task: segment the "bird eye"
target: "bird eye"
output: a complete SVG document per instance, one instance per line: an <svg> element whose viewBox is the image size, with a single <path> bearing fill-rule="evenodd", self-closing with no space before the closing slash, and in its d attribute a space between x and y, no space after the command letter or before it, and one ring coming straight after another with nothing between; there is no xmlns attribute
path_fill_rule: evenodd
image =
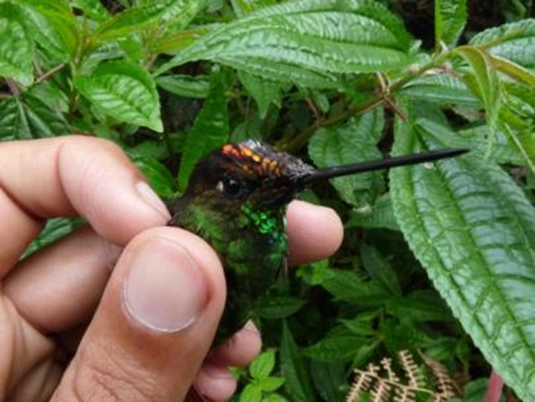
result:
<svg viewBox="0 0 535 402"><path fill-rule="evenodd" d="M245 189L243 183L235 179L229 178L225 178L227 179L222 180L218 186L218 187L224 194L230 198L237 198L241 195Z"/></svg>

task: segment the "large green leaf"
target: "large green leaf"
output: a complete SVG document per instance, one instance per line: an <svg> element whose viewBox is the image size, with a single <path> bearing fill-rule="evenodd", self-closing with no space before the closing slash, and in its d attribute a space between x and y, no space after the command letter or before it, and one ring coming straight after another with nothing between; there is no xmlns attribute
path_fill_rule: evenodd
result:
<svg viewBox="0 0 535 402"><path fill-rule="evenodd" d="M178 180L180 189L185 189L187 185L190 175L198 161L213 149L218 148L225 144L228 140L229 130L228 114L226 102L224 85L220 73L214 72L212 78L210 92L188 135L180 165L179 175Z"/></svg>
<svg viewBox="0 0 535 402"><path fill-rule="evenodd" d="M417 166L394 169L390 172L393 205L400 226L412 250L428 272L435 286L488 360L525 401L535 400L535 342L533 296L535 289L535 210L515 183L501 168L472 155L438 162L431 167ZM444 137L415 127L410 110L408 123L396 122L395 154L411 153L423 148L439 148L445 145Z"/></svg>
<svg viewBox="0 0 535 402"><path fill-rule="evenodd" d="M69 133L71 131L67 122L62 114L40 98L35 96L30 93L26 93L19 97L10 99L0 104L0 140L29 139L56 136Z"/></svg>
<svg viewBox="0 0 535 402"><path fill-rule="evenodd" d="M164 131L160 115L160 105L155 82L145 69L137 65L121 61L114 61L100 64L91 75L87 75L75 77L74 83L76 88L101 112L122 122L148 127L159 132Z"/></svg>
<svg viewBox="0 0 535 402"><path fill-rule="evenodd" d="M527 68L535 68L535 20L533 18L503 25L499 27L488 29L476 35L470 40L470 44L486 48L491 54L510 60Z"/></svg>
<svg viewBox="0 0 535 402"><path fill-rule="evenodd" d="M381 137L384 123L383 118L383 112L381 108L377 108L372 111L358 118L352 120L344 126L332 128L325 128L317 131L311 139L309 145L309 155L318 167L322 168L355 163L375 159L379 159L383 156L376 146ZM371 172L363 174L331 179L333 185L344 200L354 206L361 208L369 208L369 205L383 187L383 177L381 172Z"/></svg>
<svg viewBox="0 0 535 402"><path fill-rule="evenodd" d="M33 44L30 33L25 24L23 11L19 6L9 3L0 3L0 76L13 78L26 85L30 84L33 79L33 67L32 63L33 53Z"/></svg>
<svg viewBox="0 0 535 402"><path fill-rule="evenodd" d="M455 45L464 28L467 19L466 0L436 0L434 5L435 9L435 37L437 44L437 48L440 48L440 42L443 42L447 46L451 46Z"/></svg>
<svg viewBox="0 0 535 402"><path fill-rule="evenodd" d="M297 82L302 85L319 86L336 86L336 73L374 72L404 67L410 62L409 51L410 39L401 22L380 4L369 0L302 0L263 8L242 19L223 25L204 36L182 51L160 69L158 73L190 61L206 59L229 65L253 74L277 80Z"/></svg>

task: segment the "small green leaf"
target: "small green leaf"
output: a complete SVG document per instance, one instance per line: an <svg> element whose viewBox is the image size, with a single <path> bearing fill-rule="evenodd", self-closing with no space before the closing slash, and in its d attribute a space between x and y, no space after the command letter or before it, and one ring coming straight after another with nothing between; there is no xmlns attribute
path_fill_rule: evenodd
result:
<svg viewBox="0 0 535 402"><path fill-rule="evenodd" d="M173 5L178 0L162 0L154 2L150 2L127 9L117 14L112 18L102 24L95 33L96 43L115 40L142 29L148 24L157 21L167 9Z"/></svg>
<svg viewBox="0 0 535 402"><path fill-rule="evenodd" d="M241 402L262 402L262 390L260 386L256 383L251 383L246 385L241 394L239 400Z"/></svg>
<svg viewBox="0 0 535 402"><path fill-rule="evenodd" d="M454 46L457 42L464 28L467 19L466 0L436 0L434 5L435 9L435 36L438 50L440 47L440 42L442 42L448 46Z"/></svg>
<svg viewBox="0 0 535 402"><path fill-rule="evenodd" d="M140 66L122 61L114 61L100 64L91 76L79 76L74 79L75 87L102 113L112 117L122 122L147 127L159 132L164 131L160 115L160 104L154 80L146 70Z"/></svg>
<svg viewBox="0 0 535 402"><path fill-rule="evenodd" d="M288 399L287 399L282 396L278 394L269 394L263 398L263 402L289 402Z"/></svg>
<svg viewBox="0 0 535 402"><path fill-rule="evenodd" d="M388 313L401 319L410 319L414 321L421 322L435 321L439 322L452 320L451 315L442 299L434 292L417 291L412 293L407 296L393 298L388 301L386 308Z"/></svg>
<svg viewBox="0 0 535 402"><path fill-rule="evenodd" d="M344 394L341 390L346 384L346 372L343 364L313 360L311 363L311 372L315 387L320 396L327 402L343 402L345 399Z"/></svg>
<svg viewBox="0 0 535 402"><path fill-rule="evenodd" d="M52 218L47 221L46 225L37 238L35 238L25 251L21 259L25 258L44 247L62 238L66 235L70 233L83 224L83 220L80 218Z"/></svg>
<svg viewBox="0 0 535 402"><path fill-rule="evenodd" d="M169 198L173 197L175 193L174 184L174 178L166 167L155 159L139 157L133 157L134 162L147 179L152 189L162 198Z"/></svg>
<svg viewBox="0 0 535 402"><path fill-rule="evenodd" d="M409 50L410 38L400 21L381 5L371 1L329 0L301 0L263 8L242 19L223 25L199 39L158 70L158 74L190 61L205 59L228 65L252 74L284 82L297 82L301 85L327 87L337 86L336 74L347 73L384 71L405 66L410 63Z"/></svg>
<svg viewBox="0 0 535 402"><path fill-rule="evenodd" d="M278 319L287 317L293 315L303 307L306 302L305 300L299 298L288 296L273 296L269 295L260 299L257 314L261 317L268 319Z"/></svg>
<svg viewBox="0 0 535 402"><path fill-rule="evenodd" d="M366 228L383 228L398 231L400 230L394 215L391 199L389 193L385 193L377 198L374 204L367 208L359 208L361 209L351 211L350 217L343 227L347 228L359 227Z"/></svg>
<svg viewBox="0 0 535 402"><path fill-rule="evenodd" d="M108 10L103 6L100 0L70 0L73 7L83 11L84 15L94 20L94 21L102 23L103 22L110 18L110 14Z"/></svg>
<svg viewBox="0 0 535 402"><path fill-rule="evenodd" d="M443 74L424 75L413 80L404 86L401 93L414 100L419 100L436 103L440 105L459 105L479 108L482 105L480 101L461 80L455 77Z"/></svg>
<svg viewBox="0 0 535 402"><path fill-rule="evenodd" d="M338 269L330 269L324 273L325 276L320 284L338 300L345 301L352 303L370 306L379 306L384 304L391 295L379 282L373 280L369 281L363 281L357 273L353 271L342 270Z"/></svg>
<svg viewBox="0 0 535 402"><path fill-rule="evenodd" d="M496 67L493 63L491 58L484 50L471 46L463 46L456 49L455 53L463 57L470 65L473 69L477 84L477 91L483 102L487 117L487 123L491 132L491 143L493 140L493 135L496 127L501 100L500 87Z"/></svg>
<svg viewBox="0 0 535 402"><path fill-rule="evenodd" d="M307 348L304 353L307 357L324 362L344 362L351 361L366 340L351 333L336 333L332 335L329 335L315 344Z"/></svg>
<svg viewBox="0 0 535 402"><path fill-rule="evenodd" d="M208 77L204 76L199 76L193 77L185 75L170 75L168 76L161 76L156 78L157 85L168 92L181 96L191 98L199 98L203 99L207 97L210 89L210 82Z"/></svg>
<svg viewBox="0 0 535 402"><path fill-rule="evenodd" d="M251 13L255 10L271 5L276 4L276 0L231 0L232 6L234 11L239 18L241 18Z"/></svg>
<svg viewBox="0 0 535 402"><path fill-rule="evenodd" d="M308 402L314 400L313 392L310 375L305 364L304 358L300 354L298 348L286 323L287 322L283 322L282 337L280 348L280 358L281 370L286 381L284 387L287 393L292 396L293 402Z"/></svg>
<svg viewBox="0 0 535 402"><path fill-rule="evenodd" d="M13 78L25 85L29 85L33 80L33 67L32 63L33 55L33 43L30 34L25 24L23 11L19 6L11 3L0 3L0 76Z"/></svg>
<svg viewBox="0 0 535 402"><path fill-rule="evenodd" d="M281 105L281 92L283 85L281 82L273 81L247 73L243 71L238 71L238 76L241 82L244 86L249 94L254 98L258 106L260 118L265 118L270 105L273 103L280 107Z"/></svg>
<svg viewBox="0 0 535 402"><path fill-rule="evenodd" d="M213 72L210 92L189 133L186 142L180 166L179 175L179 185L180 189L185 189L187 185L190 175L198 161L213 149L218 148L225 144L228 140L229 130L228 115L223 83L221 75Z"/></svg>
<svg viewBox="0 0 535 402"><path fill-rule="evenodd" d="M267 378L271 373L274 368L275 364L275 354L273 350L269 350L262 353L255 358L251 363L249 367L249 372L253 378L261 380Z"/></svg>
<svg viewBox="0 0 535 402"><path fill-rule="evenodd" d="M271 392L275 391L284 385L285 381L285 379L280 377L266 377L268 378L264 378L259 381L259 385L261 389L265 392Z"/></svg>
<svg viewBox="0 0 535 402"><path fill-rule="evenodd" d="M311 139L309 143L309 155L317 167L322 168L361 162L383 157L376 145L381 136L384 123L383 112L381 108L376 108L371 112L367 113L359 118L355 118L343 126L334 128L326 128L318 130ZM371 172L364 174L338 178L330 180L344 201L358 208L368 207L383 187L384 181L381 172Z"/></svg>
<svg viewBox="0 0 535 402"><path fill-rule="evenodd" d="M535 68L535 19L531 18L520 21L507 24L495 28L491 28L477 34L470 40L469 44L480 47L484 47L491 54L511 61L529 69Z"/></svg>
<svg viewBox="0 0 535 402"><path fill-rule="evenodd" d="M78 48L79 38L79 26L68 2L60 0L21 0L21 2L28 6L27 10L29 14L33 14L31 11L38 13L48 21L46 23L36 16L29 16L30 20L27 24L34 34L38 45L46 49L54 55L59 56L66 54L70 57L74 56ZM34 26L34 21L30 21L33 20L39 25Z"/></svg>
<svg viewBox="0 0 535 402"><path fill-rule="evenodd" d="M535 210L522 191L502 169L475 156L469 156L435 162L432 167L416 166L390 170L391 191L395 213L401 228L412 250L428 272L435 286L490 363L523 400L535 400L535 335L532 328L535 316L531 298L535 290ZM410 107L408 123L397 122L394 150L396 154L412 153L423 147L433 149L445 147L442 137L432 133L415 133L412 114Z"/></svg>
<svg viewBox="0 0 535 402"><path fill-rule="evenodd" d="M375 279L382 283L392 294L399 296L401 295L401 287L395 272L388 261L373 247L365 243L362 243L360 249L361 257L363 265L371 278Z"/></svg>

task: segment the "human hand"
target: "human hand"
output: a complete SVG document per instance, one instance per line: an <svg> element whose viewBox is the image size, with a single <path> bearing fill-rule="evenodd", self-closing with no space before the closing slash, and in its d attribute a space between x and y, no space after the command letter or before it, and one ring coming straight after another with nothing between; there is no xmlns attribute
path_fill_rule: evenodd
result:
<svg viewBox="0 0 535 402"><path fill-rule="evenodd" d="M236 384L228 372L227 365L246 365L260 350L260 338L253 326L248 326L214 351L208 352L224 306L225 292L224 273L216 254L201 238L179 228L163 227L169 219L168 212L120 149L108 142L92 138L71 136L44 140L4 143L0 147L0 400L21 401L53 400L176 401L184 397L192 383L207 397L214 400L225 400L234 392ZM289 207L290 262L301 263L326 257L337 249L342 237L342 227L338 218L331 210L295 201ZM19 257L40 231L48 217L83 215L89 225L22 261Z"/></svg>

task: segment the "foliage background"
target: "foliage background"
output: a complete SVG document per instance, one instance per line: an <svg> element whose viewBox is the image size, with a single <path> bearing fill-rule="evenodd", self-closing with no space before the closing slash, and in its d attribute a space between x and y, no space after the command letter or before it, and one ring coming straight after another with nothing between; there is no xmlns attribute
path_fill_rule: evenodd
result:
<svg viewBox="0 0 535 402"><path fill-rule="evenodd" d="M163 198L171 198L184 189L193 166L210 148L247 138L260 138L321 167L449 146L470 146L471 155L439 163L337 179L306 192L302 198L335 208L345 221L346 238L342 249L332 259L295 269L288 281L277 284L257 307L256 316L268 349L246 370L235 370L242 383L236 399L243 401L341 401L348 389L352 370L408 348L445 364L455 382L460 401L480 401L492 365L522 400L535 400L535 312L532 301L535 288L535 212L533 205L535 158L534 110L535 28L533 0L472 1L316 0L283 2L274 0L120 0L0 1L0 141L67 135L74 132L111 139L124 149ZM74 229L80 221L53 219L27 253L35 251Z"/></svg>

